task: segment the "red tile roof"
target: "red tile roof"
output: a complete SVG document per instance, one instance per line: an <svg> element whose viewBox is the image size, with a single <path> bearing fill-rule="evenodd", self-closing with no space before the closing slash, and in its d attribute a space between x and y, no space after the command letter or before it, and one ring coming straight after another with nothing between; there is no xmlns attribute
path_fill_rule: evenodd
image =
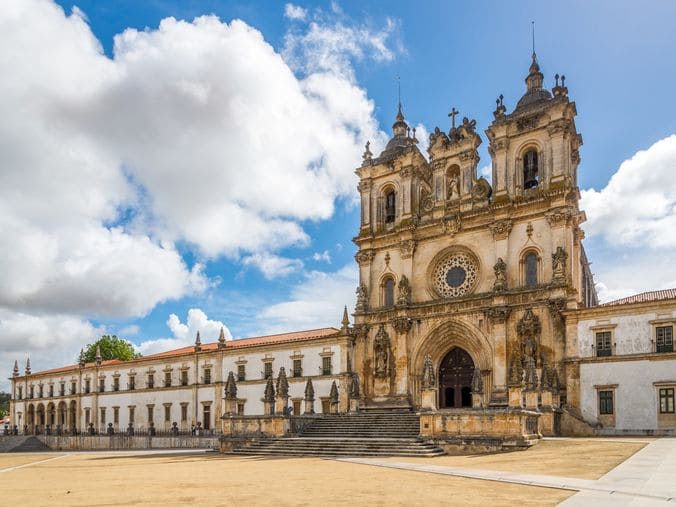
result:
<svg viewBox="0 0 676 507"><path fill-rule="evenodd" d="M603 307L637 303L651 302L669 299L676 299L676 288L672 289L660 290L640 293L635 295L612 301L599 305Z"/></svg>
<svg viewBox="0 0 676 507"><path fill-rule="evenodd" d="M301 331L232 340L226 342L226 350L245 348L275 344L289 343L314 340L334 335L340 331L336 328L331 327L311 330ZM177 357L194 353L194 346L188 346L182 348L149 355L127 361L115 360L106 360L102 362L102 366L109 366L119 364L127 364L140 362L150 360ZM79 365L76 364L48 370L33 372L31 376L73 371L79 370ZM202 352L208 352L218 350L218 343L208 343L201 346ZM86 363L85 367L92 367L95 363Z"/></svg>

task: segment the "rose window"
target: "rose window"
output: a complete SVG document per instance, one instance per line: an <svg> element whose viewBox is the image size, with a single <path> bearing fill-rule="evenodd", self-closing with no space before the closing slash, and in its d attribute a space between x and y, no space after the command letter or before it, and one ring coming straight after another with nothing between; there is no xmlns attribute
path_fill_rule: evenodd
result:
<svg viewBox="0 0 676 507"><path fill-rule="evenodd" d="M441 297L456 297L461 296L469 292L476 282L478 275L478 266L476 261L470 254L463 252L456 252L446 257L439 262L433 272L433 283L434 287Z"/></svg>

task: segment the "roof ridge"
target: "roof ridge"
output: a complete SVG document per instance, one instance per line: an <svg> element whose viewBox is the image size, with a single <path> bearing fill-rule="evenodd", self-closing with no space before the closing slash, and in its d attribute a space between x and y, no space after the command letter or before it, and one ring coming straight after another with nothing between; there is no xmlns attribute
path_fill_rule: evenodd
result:
<svg viewBox="0 0 676 507"><path fill-rule="evenodd" d="M668 289L663 289L651 291L646 291L614 300L598 305L599 306L612 306L626 304L649 302L675 298L676 300L676 288L670 288Z"/></svg>

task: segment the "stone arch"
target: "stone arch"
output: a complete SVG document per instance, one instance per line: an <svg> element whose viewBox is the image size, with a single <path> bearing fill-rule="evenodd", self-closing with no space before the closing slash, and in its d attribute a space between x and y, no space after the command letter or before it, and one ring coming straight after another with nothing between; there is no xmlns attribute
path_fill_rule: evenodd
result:
<svg viewBox="0 0 676 507"><path fill-rule="evenodd" d="M530 286L535 286L543 283L543 272L544 270L542 260L543 256L542 249L535 245L531 244L522 249L519 255L519 278L518 282L519 286L528 286L527 281L527 257L531 255L535 255L536 284Z"/></svg>
<svg viewBox="0 0 676 507"><path fill-rule="evenodd" d="M421 383L425 357L430 354L435 374L437 375L441 361L452 349L458 347L467 352L476 366L483 372L486 397L490 394L490 388L492 384L491 373L493 366L493 347L488 339L476 326L458 319L452 319L442 323L433 329L416 345L411 356L411 370L412 374L411 383L413 396L419 402Z"/></svg>
<svg viewBox="0 0 676 507"><path fill-rule="evenodd" d="M517 183L523 190L524 186L523 161L526 154L531 151L536 151L538 162L538 186L540 186L545 179L545 146L539 140L533 139L527 139L519 145L515 152L515 174Z"/></svg>

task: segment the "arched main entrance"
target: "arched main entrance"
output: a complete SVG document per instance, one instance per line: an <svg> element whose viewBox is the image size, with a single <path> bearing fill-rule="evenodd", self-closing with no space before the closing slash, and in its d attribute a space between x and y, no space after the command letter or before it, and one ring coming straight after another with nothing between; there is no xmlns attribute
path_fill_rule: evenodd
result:
<svg viewBox="0 0 676 507"><path fill-rule="evenodd" d="M473 374L475 367L474 362L469 354L463 348L455 347L444 357L439 367L439 404L440 408L453 408L472 407L471 390L471 386Z"/></svg>

